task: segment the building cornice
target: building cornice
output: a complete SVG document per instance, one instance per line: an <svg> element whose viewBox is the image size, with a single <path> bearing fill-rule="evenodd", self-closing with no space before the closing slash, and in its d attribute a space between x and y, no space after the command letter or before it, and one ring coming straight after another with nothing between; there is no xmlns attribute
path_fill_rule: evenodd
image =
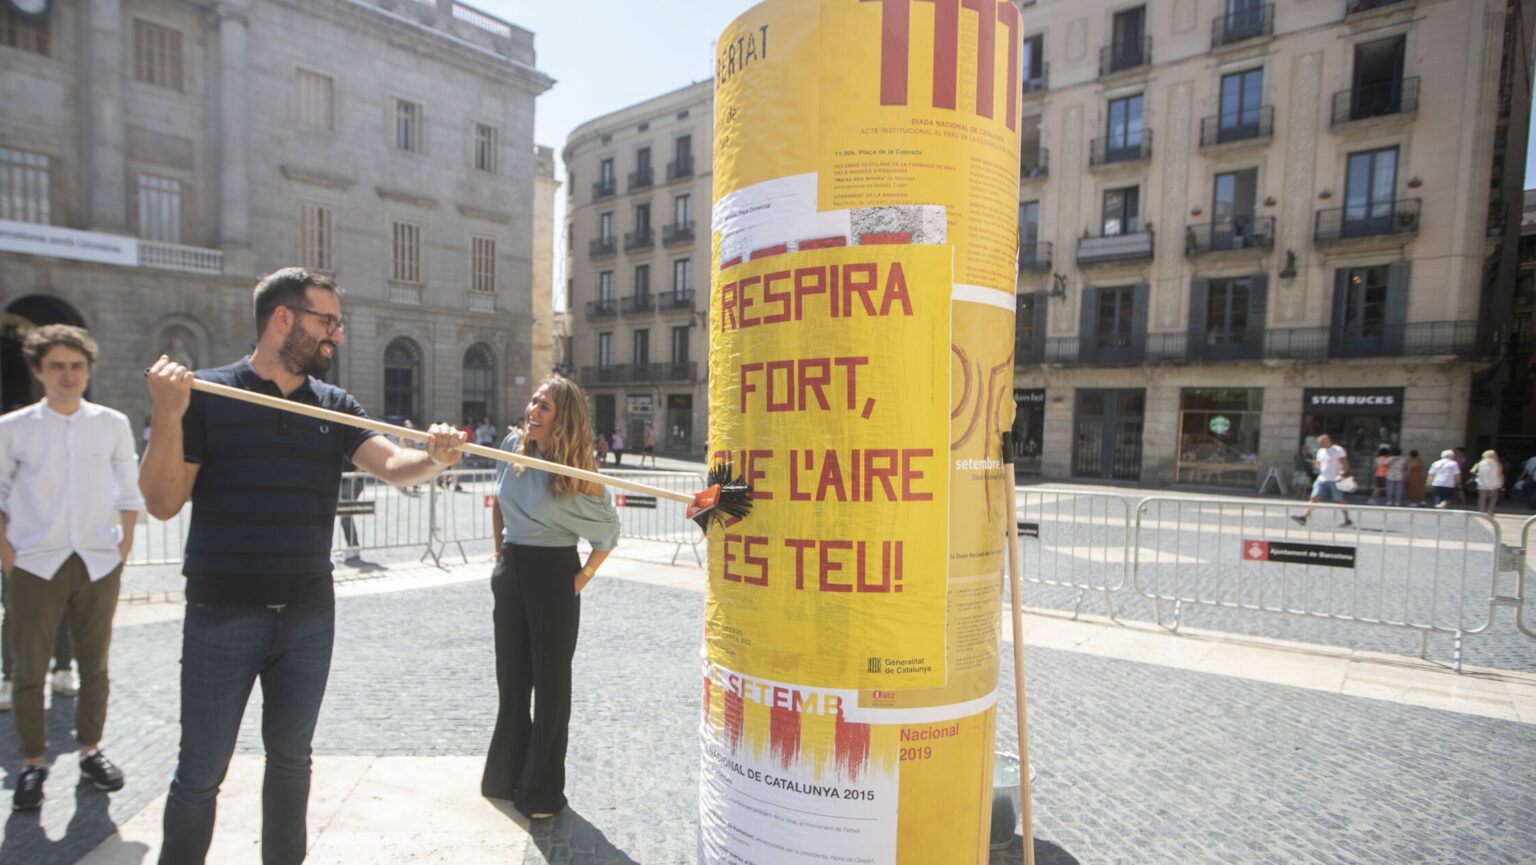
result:
<svg viewBox="0 0 1536 865"><path fill-rule="evenodd" d="M510 214L503 212L484 209L470 205L459 203L455 205L460 215L467 218L480 220L504 225L510 223L512 218Z"/></svg>
<svg viewBox="0 0 1536 865"><path fill-rule="evenodd" d="M386 44L454 66L473 75L495 79L505 84L519 87L533 97L551 89L556 80L533 66L445 32L429 28L418 21L363 0L271 0L303 15L326 17L345 28L367 27L375 30Z"/></svg>
<svg viewBox="0 0 1536 865"><path fill-rule="evenodd" d="M642 120L677 109L703 104L712 104L714 82L712 78L706 78L661 95L617 110L585 122L575 128L567 137L564 153L569 153L574 147Z"/></svg>
<svg viewBox="0 0 1536 865"><path fill-rule="evenodd" d="M425 209L435 209L438 205L438 200L431 197L380 186L375 188L376 193L380 199L392 202Z"/></svg>
<svg viewBox="0 0 1536 865"><path fill-rule="evenodd" d="M350 189L355 183L356 179L288 164L279 165L279 171L286 179L296 182L342 191Z"/></svg>

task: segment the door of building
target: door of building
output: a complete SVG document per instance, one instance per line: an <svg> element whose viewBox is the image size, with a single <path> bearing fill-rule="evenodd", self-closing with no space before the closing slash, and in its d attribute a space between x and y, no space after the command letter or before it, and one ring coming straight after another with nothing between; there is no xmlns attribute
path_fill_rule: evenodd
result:
<svg viewBox="0 0 1536 865"><path fill-rule="evenodd" d="M1016 389L1014 393L1016 412L1012 430L1016 474L1038 476L1041 472L1042 443L1044 430L1044 418L1046 403L1044 389Z"/></svg>
<svg viewBox="0 0 1536 865"><path fill-rule="evenodd" d="M1077 394L1072 473L1074 477L1137 481L1140 477L1143 423L1145 408L1145 391L1141 389L1078 389Z"/></svg>

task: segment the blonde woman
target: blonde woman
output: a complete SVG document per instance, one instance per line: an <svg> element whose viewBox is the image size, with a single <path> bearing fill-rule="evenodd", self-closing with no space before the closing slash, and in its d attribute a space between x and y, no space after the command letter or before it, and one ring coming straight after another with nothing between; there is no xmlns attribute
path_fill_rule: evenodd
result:
<svg viewBox="0 0 1536 865"><path fill-rule="evenodd" d="M1472 470L1478 489L1478 509L1491 516L1494 514L1500 492L1504 484L1504 473L1497 454L1494 450L1486 450L1482 455L1482 459Z"/></svg>
<svg viewBox="0 0 1536 865"><path fill-rule="evenodd" d="M497 507L493 512L493 526L498 543L492 580L499 709L482 779L482 795L511 800L518 810L535 820L551 818L565 807L564 782L571 698L572 664L578 634L581 593L618 542L619 520L605 488L597 484L503 462L497 472ZM513 430L501 444L502 449L595 472L588 408L576 383L560 376L550 376L533 393L525 411L523 431ZM576 547L579 537L589 541L593 550L583 566Z"/></svg>

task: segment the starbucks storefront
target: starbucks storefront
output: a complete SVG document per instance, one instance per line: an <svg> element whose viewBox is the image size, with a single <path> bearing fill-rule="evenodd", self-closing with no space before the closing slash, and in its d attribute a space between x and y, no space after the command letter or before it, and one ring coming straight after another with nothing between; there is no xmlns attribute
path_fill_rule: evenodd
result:
<svg viewBox="0 0 1536 865"><path fill-rule="evenodd" d="M1319 388L1303 390L1302 442L1309 452L1316 453L1318 435L1327 434L1334 443L1343 447L1349 459L1349 472L1364 490L1371 489L1376 454L1380 446L1401 447L1403 388Z"/></svg>
<svg viewBox="0 0 1536 865"><path fill-rule="evenodd" d="M1259 443L1263 403L1263 388L1186 388L1181 391L1180 405L1178 450L1176 458L1176 483L1200 486L1214 486L1253 490L1257 487Z"/></svg>

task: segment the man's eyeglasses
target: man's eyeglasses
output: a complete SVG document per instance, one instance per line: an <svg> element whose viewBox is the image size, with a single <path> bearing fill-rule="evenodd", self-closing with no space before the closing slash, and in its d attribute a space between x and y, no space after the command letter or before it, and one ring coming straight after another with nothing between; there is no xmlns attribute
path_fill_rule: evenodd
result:
<svg viewBox="0 0 1536 865"><path fill-rule="evenodd" d="M312 309L291 306L287 308L296 312L312 315L319 319L326 329L328 336L344 331L346 325L341 317L325 313L318 312Z"/></svg>

